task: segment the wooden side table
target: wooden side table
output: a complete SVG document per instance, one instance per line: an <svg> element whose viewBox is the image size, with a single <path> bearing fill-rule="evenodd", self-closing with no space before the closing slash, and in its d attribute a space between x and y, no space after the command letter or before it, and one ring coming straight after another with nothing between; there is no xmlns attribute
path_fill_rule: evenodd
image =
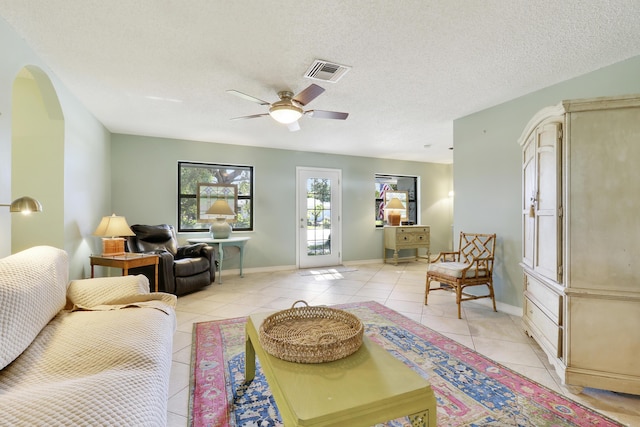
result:
<svg viewBox="0 0 640 427"><path fill-rule="evenodd" d="M121 268L123 277L127 275L130 268L154 265L155 267L154 283L155 287L155 292L158 292L158 267L159 259L158 255L150 254L127 253L123 255L107 256L90 256L91 273L91 277L94 278L94 266L96 265L108 267Z"/></svg>

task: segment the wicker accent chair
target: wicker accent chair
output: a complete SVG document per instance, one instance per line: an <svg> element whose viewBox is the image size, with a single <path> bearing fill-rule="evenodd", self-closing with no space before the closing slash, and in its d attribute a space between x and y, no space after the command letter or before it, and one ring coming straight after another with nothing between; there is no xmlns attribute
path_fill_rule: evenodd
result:
<svg viewBox="0 0 640 427"><path fill-rule="evenodd" d="M455 291L458 308L458 318L461 319L461 302L469 300L484 298L491 298L493 303L493 310L497 312L496 307L492 276L493 270L496 234L482 234L461 232L458 252L441 252L438 256L429 266L426 279L425 300L425 305L427 305L428 296L430 291L439 290ZM464 292L465 288L480 285L488 287L489 291L488 295L475 295ZM431 281L436 281L440 283L440 287L431 289Z"/></svg>

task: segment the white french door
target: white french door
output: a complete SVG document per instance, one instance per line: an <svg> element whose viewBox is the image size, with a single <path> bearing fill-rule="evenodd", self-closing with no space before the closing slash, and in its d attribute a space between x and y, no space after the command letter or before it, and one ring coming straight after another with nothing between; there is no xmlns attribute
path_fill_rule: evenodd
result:
<svg viewBox="0 0 640 427"><path fill-rule="evenodd" d="M341 170L301 167L297 167L297 238L298 268L307 268L339 265L342 261L341 254Z"/></svg>

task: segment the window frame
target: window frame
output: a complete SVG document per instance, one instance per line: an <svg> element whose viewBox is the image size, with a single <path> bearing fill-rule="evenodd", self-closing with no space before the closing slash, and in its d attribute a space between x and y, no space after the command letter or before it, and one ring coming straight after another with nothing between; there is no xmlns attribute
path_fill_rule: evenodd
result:
<svg viewBox="0 0 640 427"><path fill-rule="evenodd" d="M415 175L404 175L384 173L374 173L374 202L375 216L374 223L376 228L382 228L388 225L386 221L380 219L380 204L383 202L384 194L381 198L378 192L378 184L381 184L381 180L398 180L413 179L413 188L397 188L397 181L395 185L396 188L391 187L390 191L394 192L403 191L408 191L408 204L407 208L408 216L408 221L413 222L413 226L419 224L420 220L419 216L420 210L419 190L420 184L420 177Z"/></svg>
<svg viewBox="0 0 640 427"><path fill-rule="evenodd" d="M177 193L177 221L178 227L177 231L181 233L201 233L209 231L209 227L204 223L198 223L206 226L199 228L193 228L183 227L182 221L183 215L183 202L186 200L193 200L196 204L198 199L197 188L197 183L193 183L196 193L183 193L182 189L186 186L182 182L182 174L183 168L191 167L215 170L220 169L232 170L237 169L249 172L249 194L247 195L238 190L237 199L239 206L249 205L248 226L244 227L236 227L236 223L231 223L234 232L254 231L254 217L255 213L254 194L255 168L249 165L244 165L202 162L188 161L178 161L178 166L177 171L178 175L177 179L178 183ZM217 182L208 182L212 184L218 184ZM220 184L229 184L222 181Z"/></svg>

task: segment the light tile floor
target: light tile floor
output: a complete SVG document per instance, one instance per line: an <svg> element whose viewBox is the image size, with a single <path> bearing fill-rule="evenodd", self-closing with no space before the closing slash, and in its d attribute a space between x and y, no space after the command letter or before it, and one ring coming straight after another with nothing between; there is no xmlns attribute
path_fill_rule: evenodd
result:
<svg viewBox="0 0 640 427"><path fill-rule="evenodd" d="M640 396L616 393L593 389L584 389L581 394L573 394L563 386L539 346L524 334L520 325L521 318L492 310L474 302L463 303L463 320L458 319L454 295L446 292L430 293L428 306L423 305L426 264L419 261L394 265L378 263L373 264L349 265L345 272L325 275L303 275L299 270L262 273L250 273L241 278L230 272L224 272L224 284L215 283L201 291L178 298L177 315L178 324L173 343L173 359L169 391L168 414L168 426L187 426L190 361L193 323L242 316L252 313L290 308L293 302L301 299L313 305L375 300L403 314L556 391L630 426L640 426Z"/></svg>

